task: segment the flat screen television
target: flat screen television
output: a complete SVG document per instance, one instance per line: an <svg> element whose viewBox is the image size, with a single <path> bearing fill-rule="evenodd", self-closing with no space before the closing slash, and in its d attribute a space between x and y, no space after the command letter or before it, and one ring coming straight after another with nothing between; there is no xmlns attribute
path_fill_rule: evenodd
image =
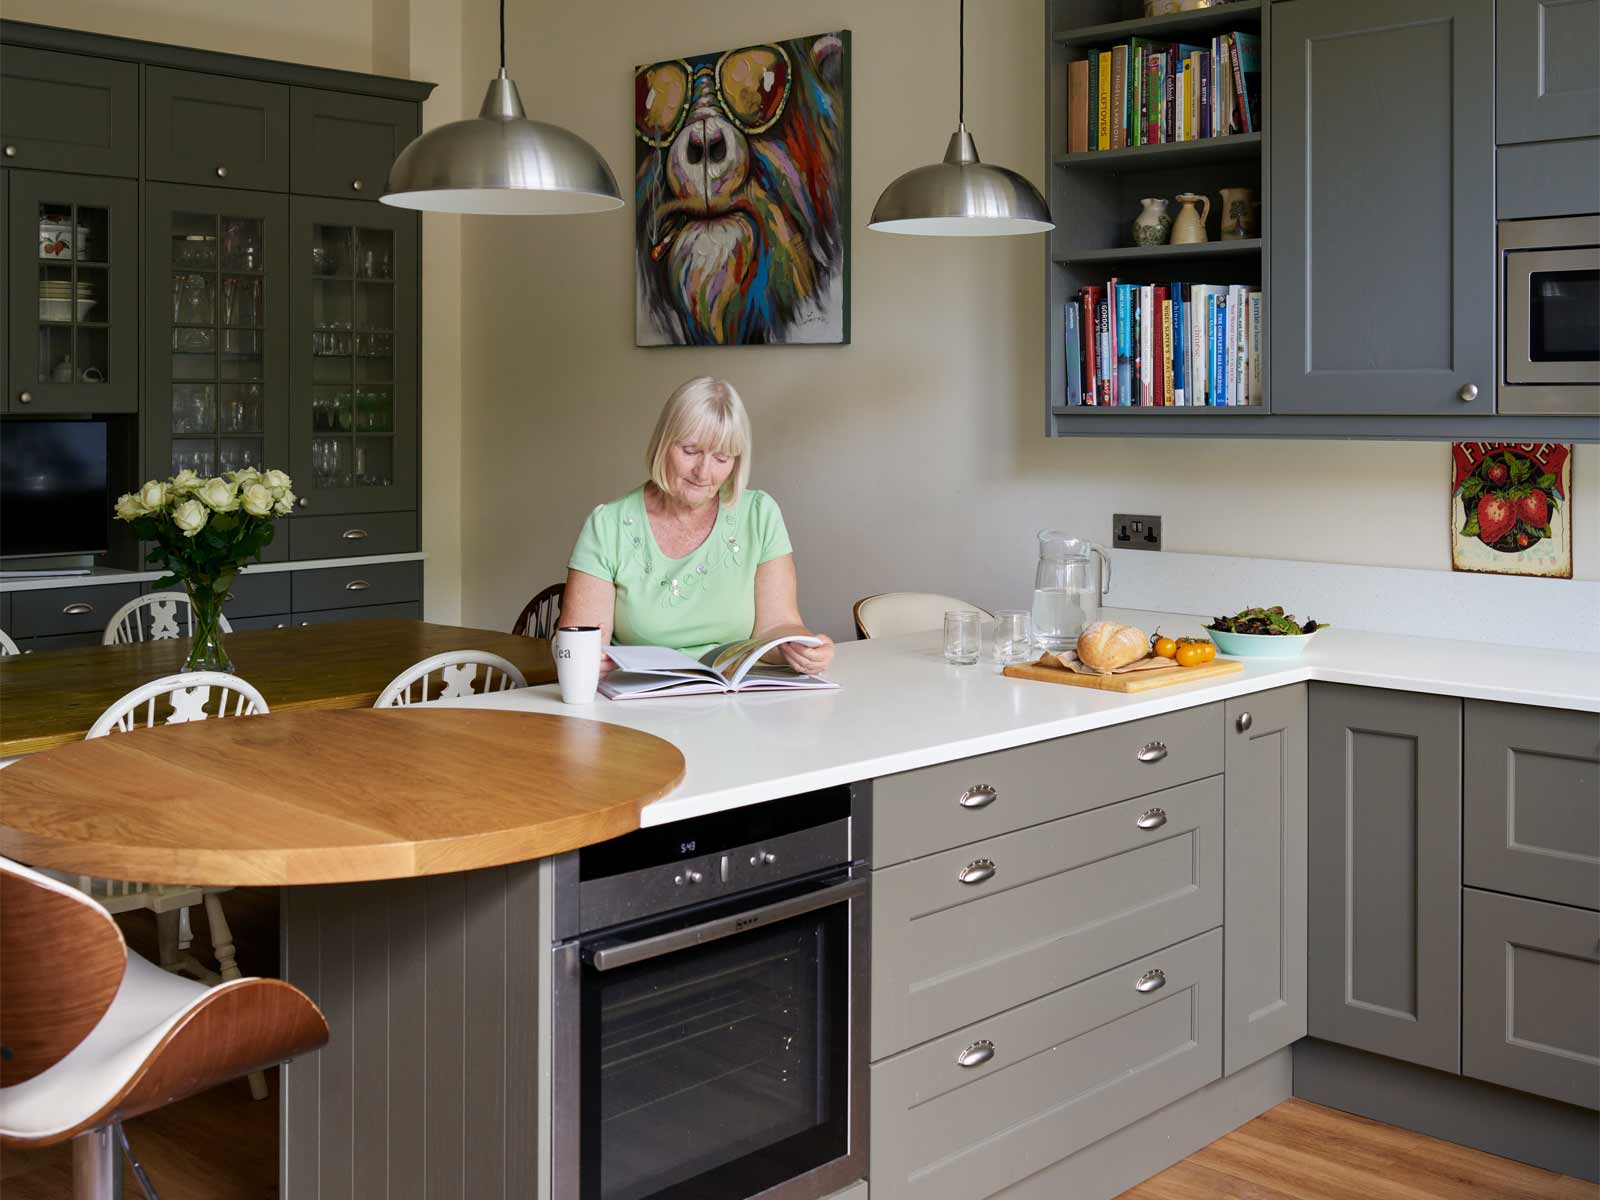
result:
<svg viewBox="0 0 1600 1200"><path fill-rule="evenodd" d="M10 420L0 425L0 559L102 553L108 549L111 513L108 477L108 426L104 420Z"/></svg>

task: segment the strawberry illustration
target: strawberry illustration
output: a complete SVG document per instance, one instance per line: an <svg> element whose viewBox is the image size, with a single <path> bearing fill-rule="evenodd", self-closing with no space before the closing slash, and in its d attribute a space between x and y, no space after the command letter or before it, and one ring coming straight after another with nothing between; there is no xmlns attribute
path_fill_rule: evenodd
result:
<svg viewBox="0 0 1600 1200"><path fill-rule="evenodd" d="M1519 548L1526 548L1531 545L1529 535L1519 532L1516 537L1516 543Z"/></svg>
<svg viewBox="0 0 1600 1200"><path fill-rule="evenodd" d="M1493 459L1487 459L1484 465L1485 474L1489 482L1497 486L1502 486L1509 480L1510 470L1506 462L1502 459Z"/></svg>
<svg viewBox="0 0 1600 1200"><path fill-rule="evenodd" d="M1536 489L1515 501L1516 518L1534 529L1542 529L1549 521L1550 513L1548 496L1543 490Z"/></svg>
<svg viewBox="0 0 1600 1200"><path fill-rule="evenodd" d="M1481 541L1492 546L1511 530L1517 519L1512 502L1499 493L1490 493L1481 498L1477 506L1478 534Z"/></svg>

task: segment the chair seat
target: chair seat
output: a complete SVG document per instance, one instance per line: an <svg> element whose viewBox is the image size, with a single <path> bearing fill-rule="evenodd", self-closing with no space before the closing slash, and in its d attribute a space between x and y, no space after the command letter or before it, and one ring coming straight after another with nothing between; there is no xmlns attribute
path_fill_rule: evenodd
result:
<svg viewBox="0 0 1600 1200"><path fill-rule="evenodd" d="M0 1139L23 1146L55 1144L87 1129L130 1118L227 1080L320 1047L328 1039L327 1025L317 1007L293 987L275 979L241 978L211 988L164 970L130 950L121 984L106 1015L70 1053L40 1075L0 1090Z"/></svg>

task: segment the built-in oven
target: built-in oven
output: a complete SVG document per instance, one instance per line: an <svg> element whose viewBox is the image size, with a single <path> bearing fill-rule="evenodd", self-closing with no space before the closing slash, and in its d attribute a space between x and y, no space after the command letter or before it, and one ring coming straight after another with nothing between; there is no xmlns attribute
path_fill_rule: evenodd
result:
<svg viewBox="0 0 1600 1200"><path fill-rule="evenodd" d="M1600 414L1600 214L1552 219L1502 221L1497 224L1501 275L1501 367L1498 391L1498 412L1522 414Z"/></svg>
<svg viewBox="0 0 1600 1200"><path fill-rule="evenodd" d="M868 879L863 833L852 821L852 788L842 787L647 829L561 857L555 862L552 1012L552 1195L560 1200L817 1200L865 1177L867 1141Z"/></svg>

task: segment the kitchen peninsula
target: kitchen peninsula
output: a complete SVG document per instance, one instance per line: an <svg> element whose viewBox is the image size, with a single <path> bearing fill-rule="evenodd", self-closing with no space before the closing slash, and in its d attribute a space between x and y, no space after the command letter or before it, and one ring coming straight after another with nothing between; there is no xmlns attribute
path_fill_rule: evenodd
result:
<svg viewBox="0 0 1600 1200"><path fill-rule="evenodd" d="M1345 1107L1384 1106L1377 1116L1591 1178L1599 1082L1572 1017L1600 982L1595 798L1600 657L1329 630L1301 661L1252 663L1233 677L1130 697L1016 681L943 663L934 633L841 646L834 692L565 707L549 686L445 705L585 718L651 733L680 748L687 768L680 784L638 812L644 829L710 817L795 815L846 785L870 876L870 971L851 974L864 995L871 1122L867 1175L873 1197L1112 1196L1295 1092ZM371 1178L422 1164L533 1195L572 1099L553 1090L551 1060L576 1044L552 1007L559 880L571 854L524 864L504 853L465 873L284 889L284 975L320 1002L335 1030L329 1048L284 1069L283 1193L362 1196ZM1504 770L1461 771L1462 755L1514 754L1546 804L1567 805L1563 856L1531 874L1547 825L1519 825L1519 843L1482 825L1527 801ZM1541 1020L1541 1045L1508 1038L1490 1008L1512 994ZM1119 620L1195 633L1195 618L1119 611ZM1398 970L1414 991L1409 1010L1383 992ZM1545 1001L1557 966L1575 1007ZM72 866L72 833L62 833L49 862ZM1495 954L1509 942L1549 953Z"/></svg>

